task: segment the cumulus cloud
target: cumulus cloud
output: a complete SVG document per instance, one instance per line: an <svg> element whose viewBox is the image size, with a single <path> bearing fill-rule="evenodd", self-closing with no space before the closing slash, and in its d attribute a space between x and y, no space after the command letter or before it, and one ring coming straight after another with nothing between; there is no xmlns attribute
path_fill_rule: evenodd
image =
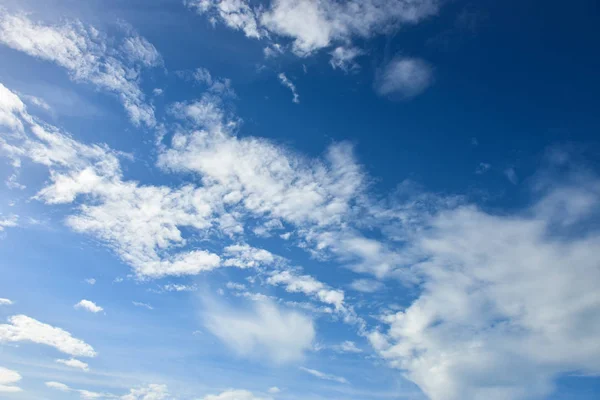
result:
<svg viewBox="0 0 600 400"><path fill-rule="evenodd" d="M2 298L0 298L0 305L12 305L13 303L10 299Z"/></svg>
<svg viewBox="0 0 600 400"><path fill-rule="evenodd" d="M74 358L72 358L67 360L63 359L57 359L56 361L57 363L65 365L72 368L80 369L84 371L89 371L89 367L87 363L84 362Z"/></svg>
<svg viewBox="0 0 600 400"><path fill-rule="evenodd" d="M247 37L261 39L276 35L293 39L292 50L298 56L307 56L320 49L328 47L336 43L350 43L354 37L370 38L376 35L392 31L403 25L414 24L437 13L439 6L439 0L353 0L342 2L330 0L319 1L307 0L272 0L264 7L252 7L247 0L184 0L185 4L199 13L208 16L212 22L221 22L233 29L243 31Z"/></svg>
<svg viewBox="0 0 600 400"><path fill-rule="evenodd" d="M90 285L95 285L96 281L96 279L94 278L88 278L83 281Z"/></svg>
<svg viewBox="0 0 600 400"><path fill-rule="evenodd" d="M145 39L134 33L124 38L120 48L111 48L108 39L93 27L87 27L77 20L59 25L48 25L33 21L23 14L11 14L4 9L0 18L0 43L27 54L56 64L66 69L74 81L90 83L103 90L116 94L120 99L132 122L137 125L144 124L148 126L155 126L154 110L146 101L139 84L142 67L153 67L161 64L162 60L156 49Z"/></svg>
<svg viewBox="0 0 600 400"><path fill-rule="evenodd" d="M385 96L397 97L403 99L408 99L417 96L426 90L433 82L433 71L431 66L424 61L416 58L398 57L386 64L378 74L376 78L375 87L376 92L380 95Z"/></svg>
<svg viewBox="0 0 600 400"><path fill-rule="evenodd" d="M345 378L329 374L324 373L320 371L303 367L300 367L300 369L309 374L320 379L325 380L336 382L344 384L349 384L349 382Z"/></svg>
<svg viewBox="0 0 600 400"><path fill-rule="evenodd" d="M2 367L0 367L0 393L4 392L5 393L11 393L20 392L22 391L21 387L15 386L15 383L19 382L22 378L18 372Z"/></svg>
<svg viewBox="0 0 600 400"><path fill-rule="evenodd" d="M419 248L420 260L413 268L420 278L423 291L406 310L382 317L390 329L371 333L370 340L379 353L393 365L406 371L406 376L417 384L432 400L475 399L525 399L547 397L553 390L554 377L575 371L585 374L600 374L600 349L597 338L600 333L600 296L595 288L600 279L597 251L600 245L600 233L585 223L591 218L598 218L595 210L580 202L554 179L552 187L529 209L517 214L497 215L483 211L473 206L465 206L439 213L413 242ZM596 204L600 203L599 180L587 177L584 194ZM564 227L579 226L587 228L577 232Z"/></svg>
<svg viewBox="0 0 600 400"><path fill-rule="evenodd" d="M53 347L62 352L73 356L92 357L96 356L96 353L90 345L79 339L72 337L70 333L64 330L38 321L24 315L15 315L8 319L9 324L0 324L0 342L15 342L28 341Z"/></svg>
<svg viewBox="0 0 600 400"><path fill-rule="evenodd" d="M299 104L299 96L297 92L296 87L294 83L290 81L284 73L280 73L278 76L279 80L280 80L281 84L288 88L292 92L293 96L292 102Z"/></svg>
<svg viewBox="0 0 600 400"><path fill-rule="evenodd" d="M88 300L83 299L74 306L74 308L78 309L82 309L93 313L97 313L103 311L103 308L97 305L93 302Z"/></svg>
<svg viewBox="0 0 600 400"><path fill-rule="evenodd" d="M255 302L246 310L233 309L223 304L217 303L213 300L205 300L205 308L203 318L206 329L237 353L243 356L250 356L265 357L277 363L284 363L298 360L303 358L304 352L310 349L315 335L315 329L312 321L309 317L294 311L288 310L267 299L263 299Z"/></svg>

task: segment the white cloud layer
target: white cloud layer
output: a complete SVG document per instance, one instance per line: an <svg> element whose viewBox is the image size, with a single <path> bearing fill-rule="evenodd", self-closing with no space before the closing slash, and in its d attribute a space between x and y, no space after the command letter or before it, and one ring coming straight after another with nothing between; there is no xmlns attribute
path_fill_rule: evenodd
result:
<svg viewBox="0 0 600 400"><path fill-rule="evenodd" d="M426 90L433 82L433 72L432 68L429 64L422 60L414 58L399 57L394 59L385 65L379 73L375 83L375 88L378 94L385 96L390 96L404 99L408 99L417 96Z"/></svg>
<svg viewBox="0 0 600 400"><path fill-rule="evenodd" d="M324 373L320 371L303 367L300 367L300 369L309 374L320 379L325 380L331 381L344 384L349 384L349 382L345 378L329 374Z"/></svg>
<svg viewBox="0 0 600 400"><path fill-rule="evenodd" d="M16 315L8 318L9 324L0 324L0 342L15 342L28 341L53 347L62 352L74 356L93 357L97 354L90 345L79 339L72 337L70 333L64 330L38 321L24 315Z"/></svg>
<svg viewBox="0 0 600 400"><path fill-rule="evenodd" d="M80 21L75 21L53 26L35 22L23 14L11 14L3 8L0 13L0 43L27 54L56 64L66 69L74 81L90 83L103 90L116 94L120 99L132 122L137 125L144 124L148 126L155 126L154 110L146 101L139 84L142 68L162 65L162 59L156 49L145 39L134 33L124 38L120 48L110 48L107 38L93 27L85 27Z"/></svg>
<svg viewBox="0 0 600 400"><path fill-rule="evenodd" d="M89 367L87 363L84 362L74 358L72 358L67 360L63 359L57 359L56 361L57 363L65 365L72 368L80 369L84 371L89 371Z"/></svg>
<svg viewBox="0 0 600 400"><path fill-rule="evenodd" d="M315 330L312 320L303 314L283 308L269 300L265 299L253 302L248 310L233 309L212 300L205 300L205 308L203 318L206 329L237 353L243 356L265 357L277 363L285 363L299 360L303 358L304 352L310 349L315 336Z"/></svg>
<svg viewBox="0 0 600 400"><path fill-rule="evenodd" d="M82 309L93 313L97 313L103 311L103 308L97 305L94 302L87 300L84 299L74 305L74 308L78 309Z"/></svg>
<svg viewBox="0 0 600 400"><path fill-rule="evenodd" d="M253 394L252 392L244 390L235 390L231 389L233 390L228 390L216 395L207 395L200 400L273 400L268 397L259 397Z"/></svg>
<svg viewBox="0 0 600 400"><path fill-rule="evenodd" d="M588 177L573 185L560 188L555 185L532 208L521 214L501 216L490 214L470 205L441 213L414 241L423 260L412 267L422 281L423 292L406 310L383 317L390 329L383 332L374 332L369 336L373 345L393 366L406 370L408 378L414 381L432 400L477 399L517 399L544 398L552 392L554 378L574 371L592 375L600 373L600 347L597 339L600 334L600 294L596 288L600 278L597 251L600 246L600 232L593 230L574 231L564 227L585 226L589 219L598 217L597 212L586 204L600 204L600 181Z"/></svg>
<svg viewBox="0 0 600 400"><path fill-rule="evenodd" d="M21 375L17 372L0 366L0 393L12 393L21 392L22 390L21 388L14 385L22 379Z"/></svg>
<svg viewBox="0 0 600 400"><path fill-rule="evenodd" d="M247 0L185 0L184 3L201 14L206 14L214 22L219 21L231 28L243 31L247 37L259 39L275 35L291 38L293 52L300 56L306 56L317 50L330 46L335 43L349 43L355 37L369 38L375 35L392 31L403 25L416 23L438 12L439 0L352 0L341 2L330 0L273 0L263 7L252 7Z"/></svg>

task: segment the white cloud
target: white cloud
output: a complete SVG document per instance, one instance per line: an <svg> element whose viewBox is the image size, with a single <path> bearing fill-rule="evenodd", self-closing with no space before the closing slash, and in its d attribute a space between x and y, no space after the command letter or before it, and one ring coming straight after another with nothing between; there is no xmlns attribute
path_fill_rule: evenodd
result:
<svg viewBox="0 0 600 400"><path fill-rule="evenodd" d="M345 341L340 344L333 347L334 350L341 353L361 353L362 351L361 349L357 347L355 343L352 341Z"/></svg>
<svg viewBox="0 0 600 400"><path fill-rule="evenodd" d="M0 298L0 305L12 305L13 303L10 299L2 298Z"/></svg>
<svg viewBox="0 0 600 400"><path fill-rule="evenodd" d="M16 215L12 215L8 217L1 217L0 215L0 232L4 230L5 228L16 227L17 225L18 220L18 216Z"/></svg>
<svg viewBox="0 0 600 400"><path fill-rule="evenodd" d="M58 382L52 381L48 381L50 382L45 382L45 385L50 388L58 390L65 392L67 392L71 390L69 386L65 384Z"/></svg>
<svg viewBox="0 0 600 400"><path fill-rule="evenodd" d="M129 393L121 396L110 393L102 393L81 389L75 389L63 383L53 381L45 382L47 387L64 392L78 393L81 399L87 400L98 399L140 400L164 400L170 397L166 385L158 384L150 384L144 387L141 387L130 389Z"/></svg>
<svg viewBox="0 0 600 400"><path fill-rule="evenodd" d="M440 213L413 241L420 253L419 262L412 267L421 279L422 293L406 310L382 317L390 327L387 331L373 332L370 336L371 343L392 365L406 371L406 376L417 384L431 400L476 399L515 399L546 398L553 390L555 377L575 371L585 374L600 374L600 350L597 339L600 334L600 294L597 289L600 276L597 260L597 250L600 246L600 235L597 229L571 230L573 226L585 227L590 217L596 215L594 209L576 201L568 208L562 200L572 197L559 195L560 201L549 200L566 191L554 179L552 187L532 208L513 215L492 215L472 206L465 206ZM595 178L585 180L585 187L599 188L600 182ZM587 196L594 196L596 205L600 200L600 191L588 191ZM570 221L566 226L559 221Z"/></svg>
<svg viewBox="0 0 600 400"><path fill-rule="evenodd" d="M375 280L367 279L358 279L353 281L350 285L351 288L357 291L365 293L373 293L382 290L385 286L380 282Z"/></svg>
<svg viewBox="0 0 600 400"><path fill-rule="evenodd" d="M391 30L398 25L417 22L436 13L438 8L438 1L434 0L352 0L344 2L339 2L328 0L321 1L305 0L273 0L269 8L260 15L260 23L271 32L294 39L293 50L297 55L306 56L316 50L330 46L334 42L350 42L353 36L368 37Z"/></svg>
<svg viewBox="0 0 600 400"><path fill-rule="evenodd" d="M94 278L88 278L84 280L87 284L91 285L95 285L96 281L96 279Z"/></svg>
<svg viewBox="0 0 600 400"><path fill-rule="evenodd" d="M22 379L21 375L17 372L0 366L0 393L10 393L21 392L22 390L20 387L13 385L18 382Z"/></svg>
<svg viewBox="0 0 600 400"><path fill-rule="evenodd" d="M129 394L120 397L120 400L162 400L170 398L167 386L163 384L151 384L145 387L131 389Z"/></svg>
<svg viewBox="0 0 600 400"><path fill-rule="evenodd" d="M0 324L0 342L13 342L28 341L53 347L62 352L74 356L93 357L97 354L90 345L79 339L72 337L70 333L62 329L45 324L24 315L16 315L8 318L9 324Z"/></svg>
<svg viewBox="0 0 600 400"><path fill-rule="evenodd" d="M63 359L57 359L56 362L70 367L80 369L84 371L89 371L89 367L87 363L84 362L74 358L72 358L67 360Z"/></svg>
<svg viewBox="0 0 600 400"><path fill-rule="evenodd" d="M315 335L315 331L312 320L303 314L283 308L268 300L264 299L252 303L249 310L232 309L224 305L216 303L212 300L205 300L206 305L203 318L206 329L237 353L244 356L252 356L265 357L277 363L284 363L301 359L305 351L310 349Z"/></svg>
<svg viewBox="0 0 600 400"><path fill-rule="evenodd" d="M228 390L216 395L207 395L200 400L272 400L271 398L261 397L256 396L252 392L244 390L235 390L231 389L233 390Z"/></svg>
<svg viewBox="0 0 600 400"><path fill-rule="evenodd" d="M332 305L338 310L342 310L344 307L344 291L329 289L325 284L307 275L297 275L290 271L285 271L275 272L267 279L267 283L274 285L285 285L286 290L289 292L298 292L314 296L324 303Z"/></svg>
<svg viewBox="0 0 600 400"><path fill-rule="evenodd" d="M487 163L481 162L476 169L475 173L480 175L485 173L490 170L491 166L489 163Z"/></svg>
<svg viewBox="0 0 600 400"><path fill-rule="evenodd" d="M268 251L267 250L255 248L245 244L234 244L236 245L231 245L224 248L224 256L226 258L222 265L233 266L241 268L251 268L258 267L262 265L273 265L280 259Z"/></svg>
<svg viewBox="0 0 600 400"><path fill-rule="evenodd" d="M288 88L289 88L293 95L293 102L298 104L299 102L299 96L297 92L296 87L286 76L284 73L279 73L278 77L281 83Z"/></svg>
<svg viewBox="0 0 600 400"><path fill-rule="evenodd" d="M149 310L153 310L154 308L150 305L149 304L135 301L133 301L132 304L137 307L140 307L145 308Z"/></svg>
<svg viewBox="0 0 600 400"><path fill-rule="evenodd" d="M345 378L329 374L324 373L320 371L303 367L300 367L300 369L320 379L332 381L344 384L349 384L349 382Z"/></svg>
<svg viewBox="0 0 600 400"><path fill-rule="evenodd" d="M268 393L275 394L282 392L280 391L282 390L275 386L273 387L272 387L268 389Z"/></svg>
<svg viewBox="0 0 600 400"><path fill-rule="evenodd" d="M387 63L379 73L376 79L375 86L377 93L383 96L389 96L407 99L417 96L426 90L433 82L433 71L430 65L424 61L416 58L399 57Z"/></svg>
<svg viewBox="0 0 600 400"><path fill-rule="evenodd" d="M356 58L364 54L364 53L361 49L354 47L349 47L339 46L333 50L330 54L331 54L330 64L334 69L339 68L346 72L356 70L360 67L354 60Z"/></svg>
<svg viewBox="0 0 600 400"><path fill-rule="evenodd" d="M258 22L256 12L249 6L245 0L184 0L184 4L195 10L200 14L208 14L210 18L214 20L218 19L232 29L242 30L247 37L256 38L261 38L264 34Z"/></svg>
<svg viewBox="0 0 600 400"><path fill-rule="evenodd" d="M511 183L514 185L518 184L518 177L514 168L510 167L509 166L504 172L505 175L510 182Z"/></svg>
<svg viewBox="0 0 600 400"><path fill-rule="evenodd" d="M83 299L78 303L74 306L74 308L79 309L83 309L90 312L95 313L97 313L103 311L103 308L97 305L93 302L88 300Z"/></svg>
<svg viewBox="0 0 600 400"><path fill-rule="evenodd" d="M155 119L153 107L145 102L145 97L139 85L141 68L159 65L162 61L156 49L145 39L135 34L125 37L120 50L110 48L106 37L92 27L85 27L81 22L76 21L54 26L33 22L24 14L13 15L4 10L0 19L0 43L34 57L53 62L69 71L72 80L91 83L101 89L118 95L132 122L137 125L142 124L154 127Z"/></svg>

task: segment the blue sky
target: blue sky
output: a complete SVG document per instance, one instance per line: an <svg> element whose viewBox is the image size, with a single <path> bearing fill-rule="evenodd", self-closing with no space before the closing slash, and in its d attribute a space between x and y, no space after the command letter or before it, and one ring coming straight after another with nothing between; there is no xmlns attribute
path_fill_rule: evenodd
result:
<svg viewBox="0 0 600 400"><path fill-rule="evenodd" d="M533 1L353 0L90 0L2 0L0 8L0 398L12 399L231 400L520 399L596 399L600 390L600 259L599 101L598 4L585 0L572 4Z"/></svg>

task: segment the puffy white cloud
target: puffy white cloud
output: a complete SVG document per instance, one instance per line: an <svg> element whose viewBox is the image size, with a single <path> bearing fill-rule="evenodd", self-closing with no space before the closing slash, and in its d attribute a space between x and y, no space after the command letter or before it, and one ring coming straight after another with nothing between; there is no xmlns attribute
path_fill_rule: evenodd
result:
<svg viewBox="0 0 600 400"><path fill-rule="evenodd" d="M292 92L293 96L292 102L299 104L299 96L297 92L296 87L294 83L290 81L284 73L280 73L278 76L279 80L280 80L281 84L288 88Z"/></svg>
<svg viewBox="0 0 600 400"><path fill-rule="evenodd" d="M419 248L419 261L411 268L420 276L422 293L406 310L381 317L389 326L389 330L370 333L371 343L391 364L406 371L406 376L417 384L432 400L475 399L528 399L548 396L552 392L554 377L574 371L585 374L600 374L600 349L597 338L600 334L600 295L596 286L600 279L597 251L600 245L600 231L588 228L574 231L573 226L585 227L590 218L598 218L595 209L587 205L589 201L569 203L569 191L554 181L552 188L531 208L520 214L494 215L472 206L464 206L441 213L414 238L414 245ZM595 204L600 203L600 192L593 189L584 192ZM586 180L585 188L599 188L599 181L595 178Z"/></svg>
<svg viewBox="0 0 600 400"><path fill-rule="evenodd" d="M0 305L12 305L13 303L10 299L2 298L0 298Z"/></svg>
<svg viewBox="0 0 600 400"><path fill-rule="evenodd" d="M79 339L72 337L70 333L64 330L38 321L24 315L16 315L8 318L9 324L0 324L0 341L11 342L29 341L35 343L47 345L53 347L62 352L74 356L93 357L97 354L90 345Z"/></svg>
<svg viewBox="0 0 600 400"><path fill-rule="evenodd" d="M358 279L353 281L349 286L354 290L365 293L373 293L382 290L385 286L380 282L375 280L367 279Z"/></svg>
<svg viewBox="0 0 600 400"><path fill-rule="evenodd" d="M96 279L94 278L88 278L83 281L90 285L95 285L96 281Z"/></svg>
<svg viewBox="0 0 600 400"><path fill-rule="evenodd" d="M385 65L379 73L375 83L375 89L379 95L397 97L403 99L408 99L417 96L426 90L433 82L433 71L430 65L424 61L416 58L399 57L394 59Z"/></svg>
<svg viewBox="0 0 600 400"><path fill-rule="evenodd" d="M344 384L349 384L349 382L345 378L329 374L324 373L320 371L303 367L300 367L300 369L320 379L332 381Z"/></svg>
<svg viewBox="0 0 600 400"><path fill-rule="evenodd" d="M68 70L72 79L76 81L88 82L103 90L114 93L119 97L131 120L135 125L144 124L152 127L155 123L155 119L153 107L145 102L145 97L139 85L141 68L159 65L162 63L160 55L148 41L134 33L124 38L120 49L110 49L107 38L93 27L85 27L80 21L75 21L53 26L31 21L25 14L11 14L4 9L0 17L0 42L14 49L44 60L51 61Z"/></svg>
<svg viewBox="0 0 600 400"><path fill-rule="evenodd" d="M235 390L227 390L219 394L213 395L207 395L200 400L271 400L271 398L263 397L259 397L253 394L252 392L244 390Z"/></svg>
<svg viewBox="0 0 600 400"><path fill-rule="evenodd" d="M4 392L5 393L13 393L23 391L20 387L13 385L22 379L21 375L17 372L4 367L0 367L0 393Z"/></svg>
<svg viewBox="0 0 600 400"><path fill-rule="evenodd" d="M252 356L265 357L277 363L285 363L301 359L305 351L310 349L315 335L315 331L312 320L303 314L285 309L266 299L253 302L248 310L232 309L225 305L217 303L213 300L205 300L206 305L203 316L206 329L237 353L244 356Z"/></svg>
<svg viewBox="0 0 600 400"><path fill-rule="evenodd" d="M103 311L103 308L91 301L83 299L74 306L74 308L78 309L82 309L93 313L97 313Z"/></svg>
<svg viewBox="0 0 600 400"><path fill-rule="evenodd" d="M57 359L56 362L70 367L80 369L84 371L89 371L89 367L87 363L84 362L74 358L72 358L67 360L63 359Z"/></svg>

